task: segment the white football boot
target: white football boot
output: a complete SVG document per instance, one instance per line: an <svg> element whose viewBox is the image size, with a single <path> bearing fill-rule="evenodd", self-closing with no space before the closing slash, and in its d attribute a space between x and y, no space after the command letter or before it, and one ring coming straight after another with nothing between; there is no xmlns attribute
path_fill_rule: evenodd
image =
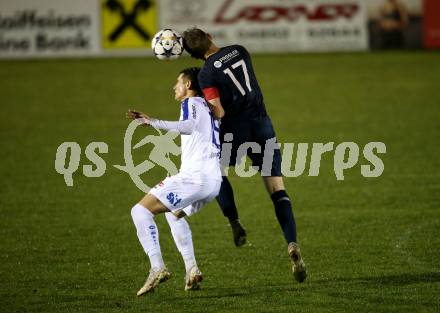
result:
<svg viewBox="0 0 440 313"><path fill-rule="evenodd" d="M149 292L151 292L155 290L153 289L159 285L159 283L164 282L169 279L171 275L167 268L165 267L160 269L152 268L150 269L148 278L147 278L145 283L142 287L137 293L137 296L141 296Z"/></svg>
<svg viewBox="0 0 440 313"><path fill-rule="evenodd" d="M199 270L197 266L193 266L186 274L185 281L185 291L194 290L198 290L200 287L199 283L203 280L202 272Z"/></svg>

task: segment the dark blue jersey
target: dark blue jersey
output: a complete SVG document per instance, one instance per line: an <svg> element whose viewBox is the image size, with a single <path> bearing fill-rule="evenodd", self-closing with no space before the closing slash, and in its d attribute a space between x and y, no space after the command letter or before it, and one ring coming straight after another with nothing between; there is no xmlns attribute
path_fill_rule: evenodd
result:
<svg viewBox="0 0 440 313"><path fill-rule="evenodd" d="M233 45L224 47L214 54L208 57L198 76L200 86L204 92L209 94L213 87L218 91L221 103L225 111L225 115L222 119L222 121L260 117L267 116L262 94L255 75L251 61L250 55L244 47L239 45ZM210 100L208 95L206 100Z"/></svg>

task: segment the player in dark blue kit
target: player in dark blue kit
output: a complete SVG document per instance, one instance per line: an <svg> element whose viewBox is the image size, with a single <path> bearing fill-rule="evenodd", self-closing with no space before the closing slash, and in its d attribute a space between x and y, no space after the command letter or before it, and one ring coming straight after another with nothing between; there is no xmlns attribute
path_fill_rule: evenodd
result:
<svg viewBox="0 0 440 313"><path fill-rule="evenodd" d="M295 279L300 282L304 281L306 277L305 265L302 259L296 236L296 226L289 197L285 190L284 184L281 172L281 155L279 149L273 150L273 158L267 167L264 154L267 141L275 143L276 137L271 121L266 111L262 94L253 69L250 55L243 46L235 45L219 48L212 41L210 35L199 29L193 28L183 32L183 44L188 53L194 58L206 61L198 76L199 84L209 105L215 117L221 119L220 134L221 144L231 141L225 134L232 134L232 147L229 163L222 165L234 166L237 159L237 150L240 145L246 142L257 142L261 148L261 153L254 153L248 149L247 154L252 161L252 165L257 167L261 171L265 186L273 202L276 215L288 245L288 253L292 261L292 267ZM246 240L246 233L239 221L232 188L226 176L224 176L217 200L224 214L230 221L234 237L234 241L237 246L243 245ZM224 155L222 150L222 162Z"/></svg>

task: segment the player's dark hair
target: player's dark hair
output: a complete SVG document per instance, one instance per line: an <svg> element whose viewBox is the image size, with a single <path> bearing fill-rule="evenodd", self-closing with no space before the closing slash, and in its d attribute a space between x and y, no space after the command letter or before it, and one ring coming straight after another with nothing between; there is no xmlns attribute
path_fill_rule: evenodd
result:
<svg viewBox="0 0 440 313"><path fill-rule="evenodd" d="M209 35L200 29L196 28L191 28L184 31L183 36L183 47L193 58L205 60L205 54L209 49L212 43Z"/></svg>
<svg viewBox="0 0 440 313"><path fill-rule="evenodd" d="M198 75L200 71L200 68L198 67L191 67L189 68L184 69L179 73L181 74L191 82L191 85L190 90L194 90L195 91L197 95L201 96L202 95L202 91L199 84L198 79Z"/></svg>

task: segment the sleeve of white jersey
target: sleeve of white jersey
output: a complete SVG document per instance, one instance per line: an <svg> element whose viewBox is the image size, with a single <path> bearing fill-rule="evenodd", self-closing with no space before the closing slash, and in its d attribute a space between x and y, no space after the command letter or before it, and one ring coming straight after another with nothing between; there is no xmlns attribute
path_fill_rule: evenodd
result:
<svg viewBox="0 0 440 313"><path fill-rule="evenodd" d="M196 125L197 120L198 116L197 107L194 98L188 98L183 101L181 108L181 112L179 121L152 120L150 124L154 127L168 131L171 130L177 131L182 134L187 135L191 135Z"/></svg>

